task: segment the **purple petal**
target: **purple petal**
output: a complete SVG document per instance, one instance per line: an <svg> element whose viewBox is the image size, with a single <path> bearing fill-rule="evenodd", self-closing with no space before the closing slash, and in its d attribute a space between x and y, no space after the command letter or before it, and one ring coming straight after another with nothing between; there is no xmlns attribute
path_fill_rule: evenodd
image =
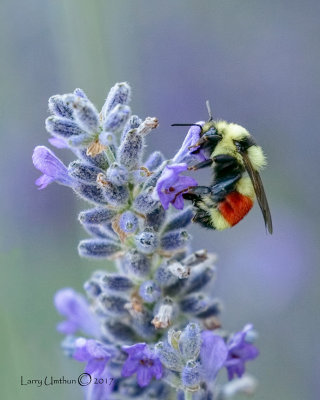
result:
<svg viewBox="0 0 320 400"><path fill-rule="evenodd" d="M236 360L238 361L232 365L226 365L228 376L228 380L231 381L236 374L239 378L241 378L245 371L245 367L244 363L240 360Z"/></svg>
<svg viewBox="0 0 320 400"><path fill-rule="evenodd" d="M105 367L107 360L103 359L96 359L92 358L94 359L90 359L87 364L85 370L85 372L91 374L95 372L95 373L100 374L102 373Z"/></svg>
<svg viewBox="0 0 320 400"><path fill-rule="evenodd" d="M137 381L140 387L143 387L147 386L150 382L152 378L152 370L149 368L151 367L140 366L137 371Z"/></svg>
<svg viewBox="0 0 320 400"><path fill-rule="evenodd" d="M259 351L254 345L249 343L245 343L245 345L244 345L236 351L235 352L238 357L244 360L250 360L254 359L259 355Z"/></svg>
<svg viewBox="0 0 320 400"><path fill-rule="evenodd" d="M114 388L115 378L111 382L112 376L108 371L106 367L101 373L94 372L96 373L91 374L92 380L91 384L89 384L85 387L86 397L85 395L86 400L110 400L110 394ZM93 384L101 378L105 379L104 380L104 384ZM109 383L112 382L112 384Z"/></svg>
<svg viewBox="0 0 320 400"><path fill-rule="evenodd" d="M60 289L55 295L54 300L55 306L59 313L67 318L67 323L58 325L60 332L64 327L67 331L62 333L74 334L77 330L81 330L86 334L94 336L99 336L100 332L98 321L91 311L89 305L84 297L70 288Z"/></svg>
<svg viewBox="0 0 320 400"><path fill-rule="evenodd" d="M51 150L44 146L37 146L34 150L32 158L34 166L42 172L43 174L64 185L71 186L74 180L68 175L68 171L66 167L59 158L57 158ZM41 181L42 186L44 181Z"/></svg>
<svg viewBox="0 0 320 400"><path fill-rule="evenodd" d="M245 371L245 362L253 359L257 357L259 353L258 349L251 343L246 342L246 337L249 331L253 329L253 325L249 324L244 327L242 331L238 332L229 340L228 345L228 356L227 360L225 364L228 372L228 376L229 380L233 379L234 374L241 377Z"/></svg>
<svg viewBox="0 0 320 400"><path fill-rule="evenodd" d="M137 370L138 369L140 360L133 359L129 356L125 363L124 364L122 369L122 373L121 373L123 377L128 377L134 374Z"/></svg>
<svg viewBox="0 0 320 400"><path fill-rule="evenodd" d="M200 354L201 362L206 375L207 379L212 380L214 379L218 372L223 366L227 358L228 352L227 347L223 339L219 336L215 335L210 331L203 331L201 335L202 337L202 344Z"/></svg>
<svg viewBox="0 0 320 400"><path fill-rule="evenodd" d="M184 207L184 200L182 196L182 194L180 195L178 195L172 203L175 208L179 210L182 210Z"/></svg>
<svg viewBox="0 0 320 400"><path fill-rule="evenodd" d="M53 137L48 139L49 143L55 147L60 149L64 148L68 148L69 147L65 141L61 138L55 137Z"/></svg>
<svg viewBox="0 0 320 400"><path fill-rule="evenodd" d="M78 325L73 322L69 321L63 321L59 323L58 323L56 328L58 332L68 335L68 334L72 334L76 332L78 328Z"/></svg>
<svg viewBox="0 0 320 400"><path fill-rule="evenodd" d="M142 352L146 349L147 345L148 344L142 343L137 343L137 344L130 346L122 346L123 351L124 351L130 356L141 355Z"/></svg>
<svg viewBox="0 0 320 400"><path fill-rule="evenodd" d="M38 187L39 190L41 190L45 188L51 183L54 181L54 178L50 177L46 175L41 175L35 182L35 183Z"/></svg>
<svg viewBox="0 0 320 400"><path fill-rule="evenodd" d="M179 176L180 173L187 170L187 164L183 163L178 164L174 164L166 166L162 174L157 183L156 187L156 191L159 199L164 209L168 209L170 203L172 203L175 208L179 209L183 209L184 201L182 196L182 192L188 189L189 186L196 186L197 182L193 178L185 176Z"/></svg>
<svg viewBox="0 0 320 400"><path fill-rule="evenodd" d="M153 375L157 378L155 379L161 379L163 374L163 367L159 359L157 358L155 359L154 360L154 364L152 368Z"/></svg>
<svg viewBox="0 0 320 400"><path fill-rule="evenodd" d="M183 142L181 147L173 159L173 163L178 163L185 162L189 164L191 161L195 161L200 162L205 160L206 158L201 150L199 153L194 154L192 153L199 149L200 146L189 149L189 147L194 145L200 138L201 129L197 126L191 126ZM201 121L196 123L202 126L205 122Z"/></svg>
<svg viewBox="0 0 320 400"><path fill-rule="evenodd" d="M90 360L91 357L87 350L87 339L83 338L77 338L75 344L76 349L73 355L73 358L81 362Z"/></svg>
<svg viewBox="0 0 320 400"><path fill-rule="evenodd" d="M91 357L102 359L102 358L107 359L108 359L112 356L111 355L107 349L103 344L92 339L89 339L86 346L89 354L91 355Z"/></svg>

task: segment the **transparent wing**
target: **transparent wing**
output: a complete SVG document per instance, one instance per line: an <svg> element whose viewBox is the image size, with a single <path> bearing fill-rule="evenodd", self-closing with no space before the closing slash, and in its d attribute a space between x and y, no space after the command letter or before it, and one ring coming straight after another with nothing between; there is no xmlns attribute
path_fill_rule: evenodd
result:
<svg viewBox="0 0 320 400"><path fill-rule="evenodd" d="M264 221L269 233L272 234L273 230L271 214L261 178L258 172L254 169L246 152L240 152L243 159L246 170L248 173L253 185L259 205L263 215Z"/></svg>

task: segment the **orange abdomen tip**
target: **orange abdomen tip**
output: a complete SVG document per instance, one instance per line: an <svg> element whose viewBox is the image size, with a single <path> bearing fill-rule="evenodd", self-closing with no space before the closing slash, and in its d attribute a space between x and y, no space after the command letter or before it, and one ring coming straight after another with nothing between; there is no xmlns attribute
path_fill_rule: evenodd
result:
<svg viewBox="0 0 320 400"><path fill-rule="evenodd" d="M247 196L243 195L236 191L234 191L227 195L224 201L218 204L218 208L220 212L227 222L232 226L236 225L245 215L249 212L253 205L253 200Z"/></svg>

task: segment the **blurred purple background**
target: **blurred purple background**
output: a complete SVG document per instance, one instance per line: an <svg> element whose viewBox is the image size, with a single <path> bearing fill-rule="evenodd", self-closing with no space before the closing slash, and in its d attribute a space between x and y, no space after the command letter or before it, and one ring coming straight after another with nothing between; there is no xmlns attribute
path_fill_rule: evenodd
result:
<svg viewBox="0 0 320 400"><path fill-rule="evenodd" d="M0 199L1 223L0 234L1 294L2 374L4 384L1 388L4 399L48 399L81 397L80 388L69 386L40 388L20 386L20 375L28 379L49 376L74 378L81 372L81 366L64 358L59 348L60 337L54 330L59 319L52 305L52 295L61 287L72 286L80 290L85 279L104 264L78 259L76 243L87 235L76 223L77 212L86 205L64 187L53 185L39 193L33 183L39 175L30 162L34 145L48 143L43 121L47 116L47 99L53 94L70 92L76 87L82 87L99 109L109 88L117 81L127 80L133 88L132 108L139 116L158 116L161 126L148 137L148 151L160 148L169 158L175 153L184 137L185 129L169 127L171 123L196 121L207 118L205 99L211 100L214 117L245 125L268 155L269 165L262 175L274 221L274 236L267 235L258 206L234 229L222 232L206 231L197 227L192 228L195 239L194 248L207 248L218 253L219 257L215 295L221 297L225 305L222 321L227 329L235 330L252 321L259 332L260 358L248 368L261 382L255 399L310 400L319 398L319 254L319 168L320 84L319 21L320 4L317 0L299 1L197 1L185 0L153 2L142 0L136 2L68 0L22 2L15 0L2 0L0 7L1 90L0 127L2 195ZM210 171L197 174L201 182L208 182ZM67 162L71 160L69 154L56 151Z"/></svg>

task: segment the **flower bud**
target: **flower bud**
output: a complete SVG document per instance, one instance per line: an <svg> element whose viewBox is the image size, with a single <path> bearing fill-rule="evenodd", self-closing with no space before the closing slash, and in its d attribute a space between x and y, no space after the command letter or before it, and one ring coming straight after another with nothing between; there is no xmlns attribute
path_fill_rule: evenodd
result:
<svg viewBox="0 0 320 400"><path fill-rule="evenodd" d="M153 210L149 213L145 214L145 218L144 223L145 227L149 227L154 229L154 231L159 231L165 219L166 215L165 211L162 206L160 202L158 202Z"/></svg>
<svg viewBox="0 0 320 400"><path fill-rule="evenodd" d="M142 277L148 274L151 267L150 259L145 255L140 253L136 250L132 250L128 252L127 252L123 259L122 267L123 267L124 272L138 277Z"/></svg>
<svg viewBox="0 0 320 400"><path fill-rule="evenodd" d="M101 293L102 292L100 284L96 280L90 279L84 283L84 289L86 292L88 297L92 299L96 299Z"/></svg>
<svg viewBox="0 0 320 400"><path fill-rule="evenodd" d="M186 293L189 293L201 290L202 289L215 277L216 270L214 266L199 265L193 268L192 268L190 277L189 277L186 290Z"/></svg>
<svg viewBox="0 0 320 400"><path fill-rule="evenodd" d="M153 325L151 324L152 314L148 311L143 310L142 312L136 313L133 315L132 322L132 326L136 333L141 337L146 340L154 340L155 334L155 329Z"/></svg>
<svg viewBox="0 0 320 400"><path fill-rule="evenodd" d="M209 266L213 265L217 258L217 256L213 253L207 253L207 251L203 249L195 252L191 254L183 260L183 264L190 266L190 267L203 265L204 266L211 265Z"/></svg>
<svg viewBox="0 0 320 400"><path fill-rule="evenodd" d="M180 303L181 310L186 313L193 314L198 314L207 310L209 306L209 301L210 301L208 297L201 293L195 293L187 296L182 299Z"/></svg>
<svg viewBox="0 0 320 400"><path fill-rule="evenodd" d="M87 154L86 149L78 149L76 153L78 157L82 159L91 165L95 166L104 170L106 170L109 166L106 154L103 152L98 154L94 156L91 156Z"/></svg>
<svg viewBox="0 0 320 400"><path fill-rule="evenodd" d="M178 278L171 273L166 264L161 264L157 270L156 271L155 275L155 279L157 283L160 287L166 287L170 286L174 284L178 281Z"/></svg>
<svg viewBox="0 0 320 400"><path fill-rule="evenodd" d="M68 167L68 169L69 175L81 182L93 184L96 184L97 174L104 172L99 168L86 164L78 160L71 162Z"/></svg>
<svg viewBox="0 0 320 400"><path fill-rule="evenodd" d="M181 376L183 385L189 389L191 391L196 391L200 388L199 386L201 379L200 367L200 363L199 363L192 361L188 361L182 372Z"/></svg>
<svg viewBox="0 0 320 400"><path fill-rule="evenodd" d="M105 117L103 125L103 130L105 131L116 132L122 130L125 125L130 117L131 111L129 106L118 104Z"/></svg>
<svg viewBox="0 0 320 400"><path fill-rule="evenodd" d="M163 162L165 159L162 153L158 151L154 151L148 158L144 165L148 170L153 171L157 169Z"/></svg>
<svg viewBox="0 0 320 400"><path fill-rule="evenodd" d="M51 116L46 119L46 128L49 133L55 136L59 136L65 138L69 138L75 136L88 137L88 135L85 131L81 129L77 123L69 119L55 116Z"/></svg>
<svg viewBox="0 0 320 400"><path fill-rule="evenodd" d="M181 372L183 368L183 364L180 356L178 352L174 349L166 342L158 342L155 347L156 354L157 354L162 364L167 368L172 371L174 371Z"/></svg>
<svg viewBox="0 0 320 400"><path fill-rule="evenodd" d="M77 96L81 97L85 99L88 99L87 95L85 93L82 89L78 88L76 88L73 93Z"/></svg>
<svg viewBox="0 0 320 400"><path fill-rule="evenodd" d="M173 230L184 228L190 223L192 219L194 214L192 208L193 207L188 207L180 212L176 213L171 217L167 223L164 228L164 232L167 232Z"/></svg>
<svg viewBox="0 0 320 400"><path fill-rule="evenodd" d="M73 119L73 111L71 107L65 102L65 96L57 95L55 95L50 97L48 103L49 111L51 114L55 114L56 116L69 119Z"/></svg>
<svg viewBox="0 0 320 400"><path fill-rule="evenodd" d="M119 221L119 225L121 230L126 233L133 233L137 230L138 226L138 219L136 215L130 211L125 211L121 216Z"/></svg>
<svg viewBox="0 0 320 400"><path fill-rule="evenodd" d="M162 236L160 244L162 249L168 251L172 251L180 249L186 246L188 242L189 242L191 238L187 231L183 230L175 230L177 231L172 231Z"/></svg>
<svg viewBox="0 0 320 400"><path fill-rule="evenodd" d="M120 145L118 151L117 158L120 164L121 164L130 170L137 168L140 165L143 152L143 145L144 141L141 135L137 133L137 129L133 129L128 132L124 140Z"/></svg>
<svg viewBox="0 0 320 400"><path fill-rule="evenodd" d="M181 263L177 261L176 261L169 264L168 263L168 268L171 273L180 279L185 279L189 277L190 273L190 267L187 267L185 266Z"/></svg>
<svg viewBox="0 0 320 400"><path fill-rule="evenodd" d="M137 130L138 132L141 136L145 136L151 132L151 130L157 128L159 124L158 121L158 119L154 117L147 117L139 126Z"/></svg>
<svg viewBox="0 0 320 400"><path fill-rule="evenodd" d="M165 297L155 308L155 315L153 321L152 319L152 324L154 325L156 329L165 329L169 327L171 325L174 315L177 311L175 305L173 301L170 297Z"/></svg>
<svg viewBox="0 0 320 400"><path fill-rule="evenodd" d="M139 185L145 182L152 173L145 167L143 166L137 169L132 172L132 180L135 184Z"/></svg>
<svg viewBox="0 0 320 400"><path fill-rule="evenodd" d="M118 319L107 318L104 325L104 333L109 340L113 343L118 343L123 344L132 343L137 341L137 336L132 328L127 324L122 322Z"/></svg>
<svg viewBox="0 0 320 400"><path fill-rule="evenodd" d="M127 186L118 186L107 180L105 175L101 173L97 177L97 181L99 185L102 189L105 199L107 200L109 204L116 207L123 206L128 200L129 196L129 192Z"/></svg>
<svg viewBox="0 0 320 400"><path fill-rule="evenodd" d="M218 315L221 313L222 305L219 299L210 299L207 304L207 306L206 310L203 311L196 314L196 317L199 318L203 319Z"/></svg>
<svg viewBox="0 0 320 400"><path fill-rule="evenodd" d="M125 306L128 302L128 299L120 296L112 295L101 294L99 298L99 303L102 308L102 310L106 312L109 315L113 316L117 316L126 315L127 313Z"/></svg>
<svg viewBox="0 0 320 400"><path fill-rule="evenodd" d="M116 214L117 213L113 210L109 209L105 207L99 207L91 209L80 212L78 217L79 221L83 224L101 224L110 222L112 219Z"/></svg>
<svg viewBox="0 0 320 400"><path fill-rule="evenodd" d="M167 295L171 296L175 296L179 295L183 292L188 280L186 279L180 279L176 277L176 281L173 284L166 287L165 286L164 293Z"/></svg>
<svg viewBox="0 0 320 400"><path fill-rule="evenodd" d="M71 95L67 95L66 102L73 110L75 118L83 128L83 129L89 133L94 133L98 131L99 125L99 116L97 111L95 107L89 100L84 98L80 96Z"/></svg>
<svg viewBox="0 0 320 400"><path fill-rule="evenodd" d="M79 244L78 249L80 256L90 258L109 258L114 255L121 250L121 246L115 242L110 240L104 239L89 239L87 240L82 240Z"/></svg>
<svg viewBox="0 0 320 400"><path fill-rule="evenodd" d="M127 82L122 82L116 84L111 88L109 92L106 100L103 106L101 112L104 119L107 115L117 104L126 105L130 102L131 93L131 89Z"/></svg>
<svg viewBox="0 0 320 400"><path fill-rule="evenodd" d="M159 203L157 200L153 199L152 194L152 189L150 189L140 193L135 199L133 205L134 210L143 214L148 214L152 212Z"/></svg>
<svg viewBox="0 0 320 400"><path fill-rule="evenodd" d="M142 232L138 235L135 236L135 242L138 250L143 253L146 254L150 254L154 252L157 248L159 243L159 240L157 235L155 232L146 230L146 231Z"/></svg>
<svg viewBox="0 0 320 400"><path fill-rule="evenodd" d="M189 323L186 327L182 332L180 336L179 343L179 349L181 353L185 360L196 360L200 353L201 343L201 335L200 326L196 323Z"/></svg>
<svg viewBox="0 0 320 400"><path fill-rule="evenodd" d="M142 122L142 121L138 116L134 115L132 115L126 124L123 130L121 137L121 142L124 141L127 134L130 130L138 128Z"/></svg>
<svg viewBox="0 0 320 400"><path fill-rule="evenodd" d="M99 135L99 143L104 146L113 146L113 148L116 144L116 137L114 133L110 132L102 131Z"/></svg>
<svg viewBox="0 0 320 400"><path fill-rule="evenodd" d="M99 225L88 224L84 224L83 226L86 231L87 232L92 236L103 239L113 239L115 238L111 235L109 235L109 232L105 230L103 226Z"/></svg>
<svg viewBox="0 0 320 400"><path fill-rule="evenodd" d="M123 275L115 274L106 274L102 279L102 288L108 291L118 291L122 292L125 291L129 291L133 286L133 282L127 277Z"/></svg>
<svg viewBox="0 0 320 400"><path fill-rule="evenodd" d="M114 184L117 185L123 185L127 183L129 178L127 169L123 166L116 164L118 163L114 163L108 168L106 176L108 180Z"/></svg>
<svg viewBox="0 0 320 400"><path fill-rule="evenodd" d="M167 160L165 160L154 172L146 181L143 186L143 189L146 189L150 187L154 188L156 185L164 169L167 165L169 161Z"/></svg>
<svg viewBox="0 0 320 400"><path fill-rule="evenodd" d="M98 185L86 184L78 184L74 189L78 194L86 200L94 204L101 205L106 205L109 203L108 202L101 187L97 186Z"/></svg>
<svg viewBox="0 0 320 400"><path fill-rule="evenodd" d="M158 285L153 281L147 281L143 283L142 283L139 289L139 294L145 302L150 303L152 303L158 300L161 295L161 291Z"/></svg>

